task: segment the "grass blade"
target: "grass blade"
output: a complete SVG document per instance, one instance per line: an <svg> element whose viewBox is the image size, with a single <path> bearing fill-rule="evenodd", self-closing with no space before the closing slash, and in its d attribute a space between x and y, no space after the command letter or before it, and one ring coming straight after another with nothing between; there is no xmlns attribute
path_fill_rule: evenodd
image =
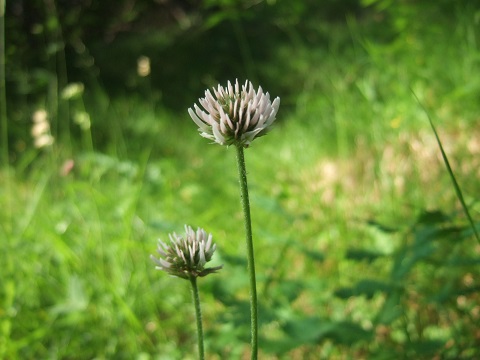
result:
<svg viewBox="0 0 480 360"><path fill-rule="evenodd" d="M442 157L444 162L453 184L457 197L461 203L464 211L473 230L475 237L480 245L480 237L477 230L464 199L461 189L458 183L450 165L448 158L443 148L442 143L434 125L433 121L429 113L425 107L420 101L412 89L411 90L413 95L425 113L428 119L435 136L441 152Z"/></svg>

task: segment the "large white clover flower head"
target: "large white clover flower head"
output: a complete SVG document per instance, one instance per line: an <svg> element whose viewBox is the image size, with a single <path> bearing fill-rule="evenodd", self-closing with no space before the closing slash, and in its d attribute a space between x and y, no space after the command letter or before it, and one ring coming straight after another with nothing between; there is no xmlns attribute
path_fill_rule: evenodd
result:
<svg viewBox="0 0 480 360"><path fill-rule="evenodd" d="M170 246L158 239L157 253L161 256L157 258L151 254L150 258L156 263L156 269L165 271L171 275L186 279L193 277L202 277L215 272L221 269L223 265L206 269L205 265L211 260L217 245L212 242L212 235L206 233L204 229L198 228L196 232L189 226L185 225L185 237L180 236L175 233L169 234L170 242Z"/></svg>
<svg viewBox="0 0 480 360"><path fill-rule="evenodd" d="M265 135L276 118L280 103L280 98L276 97L272 103L268 92L264 93L260 86L256 92L251 82L247 80L241 88L237 79L234 86L229 82L225 88L219 85L217 89L213 88L213 96L209 89L205 93L205 98L200 98L199 102L203 109L194 103L194 108L189 108L188 112L194 122L198 125L201 136L210 139L219 144L224 145L229 145L233 144L248 147L255 138Z"/></svg>

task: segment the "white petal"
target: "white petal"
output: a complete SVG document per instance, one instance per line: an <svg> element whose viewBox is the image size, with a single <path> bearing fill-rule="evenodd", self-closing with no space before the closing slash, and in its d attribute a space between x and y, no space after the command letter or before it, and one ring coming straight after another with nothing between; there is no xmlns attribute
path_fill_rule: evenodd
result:
<svg viewBox="0 0 480 360"><path fill-rule="evenodd" d="M220 133L218 125L213 125L212 128L215 142L220 143L218 144L224 145L225 141L225 137Z"/></svg>
<svg viewBox="0 0 480 360"><path fill-rule="evenodd" d="M160 264L159 258L158 260L155 256L151 255L150 254L150 259L156 263L157 265L161 265Z"/></svg>
<svg viewBox="0 0 480 360"><path fill-rule="evenodd" d="M191 264L194 264L194 259L196 251L196 242L193 242L191 246L189 246L189 252Z"/></svg>
<svg viewBox="0 0 480 360"><path fill-rule="evenodd" d="M235 94L240 95L240 89L238 79L237 77L235 84Z"/></svg>
<svg viewBox="0 0 480 360"><path fill-rule="evenodd" d="M249 127L251 123L251 112L250 105L249 105L246 112L245 118L243 124L243 128L242 126L241 132L245 132Z"/></svg>
<svg viewBox="0 0 480 360"><path fill-rule="evenodd" d="M199 264L200 266L204 266L206 262L205 253L205 246L204 242L201 242L199 248Z"/></svg>
<svg viewBox="0 0 480 360"><path fill-rule="evenodd" d="M212 243L212 236L213 235L209 234L206 244L205 249L207 251L209 251L210 248Z"/></svg>
<svg viewBox="0 0 480 360"><path fill-rule="evenodd" d="M201 136L205 138L213 141L214 143L216 139L214 135L209 133L200 133Z"/></svg>
<svg viewBox="0 0 480 360"><path fill-rule="evenodd" d="M228 81L228 93L229 97L233 97L234 95L234 91L232 85L230 81Z"/></svg>
<svg viewBox="0 0 480 360"><path fill-rule="evenodd" d="M192 119L199 128L200 129L203 131L207 131L208 129L208 125L207 125L203 122L201 120L194 112L190 107L188 110L188 112Z"/></svg>
<svg viewBox="0 0 480 360"><path fill-rule="evenodd" d="M262 114L259 111L254 108L254 109L250 110L254 112L253 117L251 121L252 125L255 126L256 126L258 122L259 123L260 114Z"/></svg>

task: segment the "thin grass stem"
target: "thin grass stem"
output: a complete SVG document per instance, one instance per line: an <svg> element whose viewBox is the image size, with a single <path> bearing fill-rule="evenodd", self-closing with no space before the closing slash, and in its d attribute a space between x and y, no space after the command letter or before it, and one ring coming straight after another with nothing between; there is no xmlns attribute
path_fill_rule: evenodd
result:
<svg viewBox="0 0 480 360"><path fill-rule="evenodd" d="M257 299L256 280L255 269L254 252L249 199L247 177L244 154L244 147L240 144L236 144L237 156L237 162L239 177L241 197L242 206L244 214L244 218L246 237L247 256L250 288L250 299L251 321L251 359L257 359L258 349L258 316Z"/></svg>
<svg viewBox="0 0 480 360"><path fill-rule="evenodd" d="M1 160L0 162L7 166L8 164L8 130L7 113L6 90L6 82L5 78L6 72L5 68L6 64L5 45L5 0L0 0L0 120L1 132L2 136L1 140L2 146L1 155Z"/></svg>
<svg viewBox="0 0 480 360"><path fill-rule="evenodd" d="M440 149L442 157L452 182L455 189L456 194L461 204L465 214L469 222L476 240L480 243L480 236L476 228L476 226L471 216L465 201L463 195L462 191L458 183L451 167L447 156L442 145L442 143L434 125L433 121L429 113L412 90L413 95L427 116L431 127L433 131Z"/></svg>
<svg viewBox="0 0 480 360"><path fill-rule="evenodd" d="M7 110L6 87L6 57L5 46L6 42L5 35L5 18L6 4L5 0L0 0L0 132L1 136L0 143L0 167L4 165L5 179L6 177L5 183L6 205L7 223L11 225L13 202L11 187L11 181L9 161L9 148L8 127Z"/></svg>
<svg viewBox="0 0 480 360"><path fill-rule="evenodd" d="M196 322L197 329L198 349L199 360L205 360L204 349L204 339L202 321L202 317L200 303L198 288L197 283L197 278L193 276L190 276L190 282L192 286L192 296L195 308Z"/></svg>

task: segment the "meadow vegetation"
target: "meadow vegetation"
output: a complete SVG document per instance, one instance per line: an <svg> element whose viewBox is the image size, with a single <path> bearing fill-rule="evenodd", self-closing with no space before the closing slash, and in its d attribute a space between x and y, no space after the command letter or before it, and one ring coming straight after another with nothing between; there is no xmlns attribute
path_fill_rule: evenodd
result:
<svg viewBox="0 0 480 360"><path fill-rule="evenodd" d="M242 359L248 354L249 336L248 290L241 209L239 205L235 149L210 145L199 133L186 112L207 88L234 78L249 79L282 101L273 130L246 149L258 282L261 359L391 359L472 359L480 357L480 245L459 201L425 111L433 121L478 231L479 227L480 161L480 8L475 1L393 2L378 0L327 2L322 6L307 0L296 2L259 2L209 1L203 7L184 7L185 13L165 27L139 34L138 21L123 19L137 31L120 33L112 40L90 38L84 51L72 56L72 47L53 47L59 40L68 45L71 38L60 37L68 22L51 25L52 11L43 10L45 55L37 64L8 62L22 49L22 36L6 33L8 141L2 136L2 165L0 169L0 359L195 359L195 324L188 284L156 271L148 255L155 253L157 239L167 240L168 233L182 230L185 223L211 232L217 247L212 266L223 264L222 272L198 281L202 300L207 359ZM53 144L35 148L31 133L32 115L43 108L47 113ZM152 73L144 77L137 75L137 57L149 56ZM6 17L7 30L16 25Z"/></svg>

